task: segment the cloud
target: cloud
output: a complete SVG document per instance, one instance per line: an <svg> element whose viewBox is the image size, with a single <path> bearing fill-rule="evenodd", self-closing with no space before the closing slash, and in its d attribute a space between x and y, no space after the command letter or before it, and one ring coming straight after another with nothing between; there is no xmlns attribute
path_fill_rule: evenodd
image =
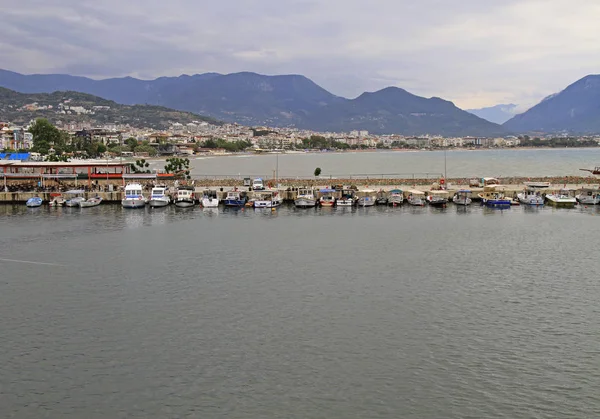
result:
<svg viewBox="0 0 600 419"><path fill-rule="evenodd" d="M130 75L145 78L186 73L254 71L266 74L304 74L335 94L351 97L391 85L402 87L416 94L443 97L466 109L510 102L528 106L600 67L600 46L597 42L597 21L600 16L600 4L595 0L579 0L576 8L569 0L464 0L457 2L442 0L373 0L368 3L357 0L231 0L224 2L133 0L128 1L104 0L100 2L64 0L3 0L3 23L0 27L0 61L5 68L26 73L62 72L99 78Z"/></svg>

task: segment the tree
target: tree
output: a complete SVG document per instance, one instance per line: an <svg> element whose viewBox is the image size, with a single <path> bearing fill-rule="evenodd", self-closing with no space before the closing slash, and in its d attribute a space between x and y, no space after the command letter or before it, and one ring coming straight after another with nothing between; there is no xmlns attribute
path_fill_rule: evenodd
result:
<svg viewBox="0 0 600 419"><path fill-rule="evenodd" d="M190 162L188 158L183 158L173 157L167 159L164 169L166 173L172 173L178 176L182 175L186 179L191 179L190 172L189 168Z"/></svg>
<svg viewBox="0 0 600 419"><path fill-rule="evenodd" d="M35 122L29 129L29 131L33 136L33 144L32 151L41 153L42 154L48 154L49 148L54 148L57 154L61 154L64 148L64 137L59 130L46 119L42 118L38 118Z"/></svg>
<svg viewBox="0 0 600 419"><path fill-rule="evenodd" d="M314 172L314 176L317 177L321 174L321 168L319 167L317 167Z"/></svg>
<svg viewBox="0 0 600 419"><path fill-rule="evenodd" d="M145 159L138 159L140 160L136 160L134 164L132 165L132 169L134 173L151 173L149 169L148 170L149 164Z"/></svg>
<svg viewBox="0 0 600 419"><path fill-rule="evenodd" d="M138 146L138 140L132 137L130 137L125 140L125 146L126 144L129 148L131 152L134 152L136 147Z"/></svg>

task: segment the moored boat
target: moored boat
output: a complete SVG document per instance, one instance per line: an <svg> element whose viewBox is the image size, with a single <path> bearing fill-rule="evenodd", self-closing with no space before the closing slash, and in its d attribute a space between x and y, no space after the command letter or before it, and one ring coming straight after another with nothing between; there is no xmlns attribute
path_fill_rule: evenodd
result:
<svg viewBox="0 0 600 419"><path fill-rule="evenodd" d="M143 208L146 204L146 200L143 194L143 188L141 184L137 183L131 183L125 186L124 196L121 202L122 207L132 209Z"/></svg>
<svg viewBox="0 0 600 419"><path fill-rule="evenodd" d="M57 194L51 194L51 198L52 198L49 203L49 206L54 207L60 206L64 206L66 201L64 197L59 193L55 193Z"/></svg>
<svg viewBox="0 0 600 419"><path fill-rule="evenodd" d="M189 208L195 206L196 202L194 191L194 188L191 186L181 186L178 187L176 196L174 202L175 205L180 208Z"/></svg>
<svg viewBox="0 0 600 419"><path fill-rule="evenodd" d="M227 207L242 207L246 205L247 199L245 195L242 195L239 191L235 190L231 191L228 191L224 201L224 205Z"/></svg>
<svg viewBox="0 0 600 419"><path fill-rule="evenodd" d="M425 202L425 193L421 191L413 189L408 191L407 201L410 205L415 206L424 206Z"/></svg>
<svg viewBox="0 0 600 419"><path fill-rule="evenodd" d="M377 198L377 192L371 189L365 189L361 191L360 190L360 195L358 199L357 204L359 207L365 207L374 206L376 202Z"/></svg>
<svg viewBox="0 0 600 419"><path fill-rule="evenodd" d="M167 192L168 191L166 186L159 185L152 188L150 198L148 202L149 206L154 208L159 207L164 207L170 205L171 199Z"/></svg>
<svg viewBox="0 0 600 419"><path fill-rule="evenodd" d="M336 204L339 207L349 207L353 206L356 202L355 194L355 190L353 189L346 189L342 188L341 197L337 199Z"/></svg>
<svg viewBox="0 0 600 419"><path fill-rule="evenodd" d="M429 194L426 199L429 205L430 205L434 207L446 207L448 200L445 196L448 193L445 191L430 191Z"/></svg>
<svg viewBox="0 0 600 419"><path fill-rule="evenodd" d="M537 206L544 205L544 197L542 194L541 190L549 187L551 185L547 182L527 182L526 181L524 191L516 195L518 199L522 204Z"/></svg>
<svg viewBox="0 0 600 419"><path fill-rule="evenodd" d="M278 191L264 190L266 191L259 191L255 192L256 197L253 201L254 208L274 208L279 206L283 203L283 199Z"/></svg>
<svg viewBox="0 0 600 419"><path fill-rule="evenodd" d="M203 195L201 201L203 208L218 208L219 204L219 200L218 198L217 191L208 189L203 192Z"/></svg>
<svg viewBox="0 0 600 419"><path fill-rule="evenodd" d="M314 192L313 188L299 188L297 196L294 201L294 205L299 208L311 208L316 206L317 201Z"/></svg>
<svg viewBox="0 0 600 419"><path fill-rule="evenodd" d="M79 202L79 207L83 208L94 207L100 205L103 199L99 196L95 196L95 197L90 198Z"/></svg>
<svg viewBox="0 0 600 419"><path fill-rule="evenodd" d="M578 203L574 195L574 191L570 189L561 189L558 193L552 194L546 194L546 200L548 205L557 207L568 208L572 208Z"/></svg>
<svg viewBox="0 0 600 419"><path fill-rule="evenodd" d="M511 199L505 196L504 193L505 188L501 185L492 185L488 186L485 186L483 192L477 195L481 198L482 204L490 208L510 208L511 204Z"/></svg>
<svg viewBox="0 0 600 419"><path fill-rule="evenodd" d="M465 189L461 189L456 192L452 199L453 203L457 205L467 206L471 204L472 202L471 194L472 194L471 190Z"/></svg>
<svg viewBox="0 0 600 419"><path fill-rule="evenodd" d="M404 201L404 195L402 190L398 189L394 189L390 191L389 191L388 195L387 200L388 205L392 205L394 206L398 205L402 205Z"/></svg>
<svg viewBox="0 0 600 419"><path fill-rule="evenodd" d="M26 202L26 206L30 208L33 208L42 206L43 202L42 198L41 198L37 196L29 198Z"/></svg>
<svg viewBox="0 0 600 419"><path fill-rule="evenodd" d="M322 207L332 207L336 204L336 199L335 195L336 191L335 189L324 188L319 191L320 195L319 201L319 205Z"/></svg>
<svg viewBox="0 0 600 419"><path fill-rule="evenodd" d="M576 197L576 199L580 204L587 205L596 205L600 204L600 187L593 187L589 188L582 188L580 192Z"/></svg>
<svg viewBox="0 0 600 419"><path fill-rule="evenodd" d="M387 205L388 201L388 195L382 188L378 193L377 191L376 200L376 205Z"/></svg>
<svg viewBox="0 0 600 419"><path fill-rule="evenodd" d="M64 201L64 205L68 207L78 207L80 202L86 199L84 197L85 191L83 190L70 190L64 193L68 198Z"/></svg>

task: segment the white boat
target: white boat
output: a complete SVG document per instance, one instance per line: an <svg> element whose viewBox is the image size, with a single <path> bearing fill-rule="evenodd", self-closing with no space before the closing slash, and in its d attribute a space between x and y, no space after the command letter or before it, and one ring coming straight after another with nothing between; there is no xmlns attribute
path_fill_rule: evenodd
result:
<svg viewBox="0 0 600 419"><path fill-rule="evenodd" d="M353 206L356 202L355 194L355 190L353 189L342 189L341 197L337 199L336 205L340 207L349 207Z"/></svg>
<svg viewBox="0 0 600 419"><path fill-rule="evenodd" d="M65 200L64 205L68 207L78 207L80 202L86 199L84 197L85 191L83 190L70 190L64 193L68 198Z"/></svg>
<svg viewBox="0 0 600 419"><path fill-rule="evenodd" d="M360 195L358 199L357 204L359 207L365 207L374 206L376 202L377 198L377 193L375 190L369 189L365 189L361 191L360 190Z"/></svg>
<svg viewBox="0 0 600 419"><path fill-rule="evenodd" d="M407 201L410 205L415 206L424 206L425 204L425 193L421 191L412 189L408 191L409 195L407 197Z"/></svg>
<svg viewBox="0 0 600 419"><path fill-rule="evenodd" d="M43 201L41 197L35 196L36 197L29 198L26 202L26 206L30 208L40 207L43 203Z"/></svg>
<svg viewBox="0 0 600 419"><path fill-rule="evenodd" d="M126 185L123 198L121 201L122 207L127 208L133 209L142 208L146 205L146 200L143 194L143 188L141 184L135 183L131 183Z"/></svg>
<svg viewBox="0 0 600 419"><path fill-rule="evenodd" d="M148 204L151 207L164 207L170 205L171 199L167 192L168 191L166 186L155 186L151 191L151 195Z"/></svg>
<svg viewBox="0 0 600 419"><path fill-rule="evenodd" d="M471 190L465 189L461 189L456 192L452 200L454 204L458 205L467 206L471 204L472 202L471 194L472 194Z"/></svg>
<svg viewBox="0 0 600 419"><path fill-rule="evenodd" d="M520 203L528 205L539 206L544 205L544 197L542 194L541 190L549 187L551 183L543 182L527 182L526 181L524 191L516 195Z"/></svg>
<svg viewBox="0 0 600 419"><path fill-rule="evenodd" d="M398 189L392 189L388 194L388 199L387 201L388 205L396 206L398 205L402 205L404 201L404 195L402 190Z"/></svg>
<svg viewBox="0 0 600 419"><path fill-rule="evenodd" d="M596 205L600 204L600 186L595 188L582 188L580 194L576 195L576 199L580 204L587 205Z"/></svg>
<svg viewBox="0 0 600 419"><path fill-rule="evenodd" d="M259 192L255 192L255 199L253 200L253 204L254 208L274 208L279 206L283 203L283 199L279 192L280 191L263 191Z"/></svg>
<svg viewBox="0 0 600 419"><path fill-rule="evenodd" d="M196 202L194 192L194 188L190 186L180 186L177 190L177 194L174 203L177 207L184 208L189 208L195 206Z"/></svg>
<svg viewBox="0 0 600 419"><path fill-rule="evenodd" d="M96 196L79 202L79 206L82 208L94 207L100 205L102 201L102 197Z"/></svg>
<svg viewBox="0 0 600 419"><path fill-rule="evenodd" d="M548 205L557 207L568 208L572 208L578 203L574 195L574 191L570 189L561 189L558 193L554 194L547 194L546 198Z"/></svg>
<svg viewBox="0 0 600 419"><path fill-rule="evenodd" d="M335 206L336 202L336 200L335 196L336 190L327 188L325 188L320 190L319 191L320 196L319 201L319 205L322 207L331 207Z"/></svg>
<svg viewBox="0 0 600 419"><path fill-rule="evenodd" d="M299 208L311 208L316 206L317 201L314 192L313 188L302 188L298 190L297 198L294 201L294 205Z"/></svg>
<svg viewBox="0 0 600 419"><path fill-rule="evenodd" d="M49 202L49 206L54 207L60 206L64 206L66 201L64 197L61 195L56 195L58 196L54 196L52 200Z"/></svg>
<svg viewBox="0 0 600 419"><path fill-rule="evenodd" d="M206 190L203 192L203 196L201 201L203 208L218 208L219 204L219 200L218 198L217 191L213 190Z"/></svg>

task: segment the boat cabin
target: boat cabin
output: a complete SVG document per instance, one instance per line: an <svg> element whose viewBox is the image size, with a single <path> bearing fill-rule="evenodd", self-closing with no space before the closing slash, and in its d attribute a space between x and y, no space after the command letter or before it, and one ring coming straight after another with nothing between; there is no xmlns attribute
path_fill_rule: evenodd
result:
<svg viewBox="0 0 600 419"><path fill-rule="evenodd" d="M125 189L125 193L126 197L137 197L142 195L143 188L141 184L133 183L135 184L130 184L126 185Z"/></svg>

